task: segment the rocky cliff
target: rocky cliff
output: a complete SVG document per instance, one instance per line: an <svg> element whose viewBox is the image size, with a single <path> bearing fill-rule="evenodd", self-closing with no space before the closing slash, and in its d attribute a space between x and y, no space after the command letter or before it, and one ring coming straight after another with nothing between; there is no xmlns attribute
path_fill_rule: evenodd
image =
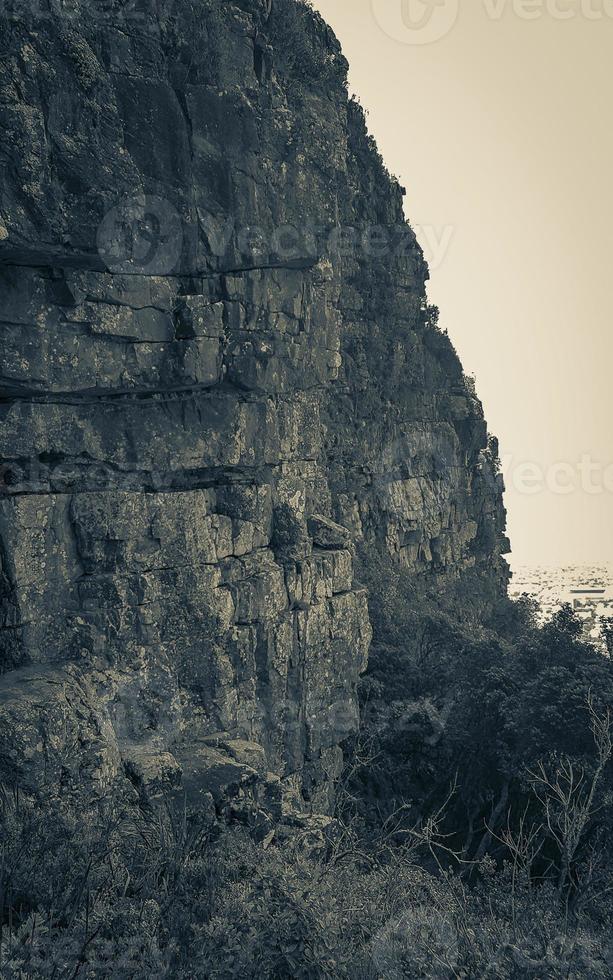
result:
<svg viewBox="0 0 613 980"><path fill-rule="evenodd" d="M0 18L0 109L2 176L0 191L0 665L0 770L2 780L36 793L51 783L84 785L97 796L119 780L145 794L173 784L197 801L260 780L270 800L294 799L299 807L326 811L341 758L339 744L357 725L356 684L367 663L370 635L367 596L353 575L356 545L385 549L420 575L454 576L470 565L503 585L504 516L500 485L481 407L426 299L427 266L403 212L403 190L386 172L357 106L346 97L346 63L332 33L319 17L297 0L5 0Z"/></svg>

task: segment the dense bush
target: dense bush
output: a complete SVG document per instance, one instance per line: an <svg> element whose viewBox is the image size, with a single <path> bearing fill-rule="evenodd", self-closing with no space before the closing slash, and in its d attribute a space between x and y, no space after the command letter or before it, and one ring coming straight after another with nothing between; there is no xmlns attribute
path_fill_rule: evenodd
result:
<svg viewBox="0 0 613 980"><path fill-rule="evenodd" d="M571 918L559 904L553 887L534 887L520 860L511 856L500 870L487 860L480 863L478 881L471 886L441 866L428 871L422 864L430 846L423 835L420 843L365 853L349 829L331 852L317 860L289 842L255 843L244 829L233 827L212 835L208 829L196 829L171 812L125 816L120 820L77 820L57 812L50 821L48 811L14 798L4 802L2 863L3 913L1 976L7 980L67 980L71 978L163 978L227 980L396 980L439 977L610 977L611 951L588 916ZM611 907L602 902L601 915L605 920Z"/></svg>
<svg viewBox="0 0 613 980"><path fill-rule="evenodd" d="M499 885L512 862L514 889L520 877L524 884L521 894L514 890L515 918L543 900L554 920L563 909L568 927L583 934L582 955L606 946L602 915L609 914L608 896L613 893L612 806L613 666L605 651L584 640L581 623L566 606L543 629L537 626L535 604L526 597L518 602L496 599L474 574L442 591L418 584L406 571L390 569L387 559L365 554L361 576L368 582L375 637L368 674L363 684L363 729L354 748L342 802L347 818L373 843L385 832L395 844L423 832L435 814L438 845L461 880L470 882L472 902L484 886L483 863L491 860ZM583 965L573 976L598 976L596 965ZM529 964L517 976L531 975Z"/></svg>

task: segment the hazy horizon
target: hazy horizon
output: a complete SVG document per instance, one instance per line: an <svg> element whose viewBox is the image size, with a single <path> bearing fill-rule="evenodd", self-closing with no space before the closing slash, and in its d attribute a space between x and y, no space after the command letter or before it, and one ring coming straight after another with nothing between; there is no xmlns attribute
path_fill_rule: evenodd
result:
<svg viewBox="0 0 613 980"><path fill-rule="evenodd" d="M485 0L470 7L451 0L435 7L418 0L315 0L314 5L336 31L350 64L350 91L359 97L389 170L407 187L406 212L417 232L431 265L430 300L441 308L441 325L449 330L468 374L475 374L491 432L499 437L506 482L513 564L599 563L613 557L613 457L608 430L612 406L609 271L613 201L609 184L613 170L613 138L605 125L613 89L610 67L613 15L594 0L543 0L543 4Z"/></svg>

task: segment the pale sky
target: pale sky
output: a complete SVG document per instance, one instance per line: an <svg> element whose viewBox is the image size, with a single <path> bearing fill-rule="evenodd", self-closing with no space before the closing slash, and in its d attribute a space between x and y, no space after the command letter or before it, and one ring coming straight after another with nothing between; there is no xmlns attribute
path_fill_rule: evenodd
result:
<svg viewBox="0 0 613 980"><path fill-rule="evenodd" d="M406 209L431 265L430 300L441 308L441 325L448 329L468 373L475 374L491 431L499 437L507 478L507 502L514 563L569 563L613 560L613 442L611 435L613 396L613 292L613 132L610 121L613 102L613 0L335 0L315 0L314 5L336 31L350 64L350 91L359 96L387 165L407 188Z"/></svg>

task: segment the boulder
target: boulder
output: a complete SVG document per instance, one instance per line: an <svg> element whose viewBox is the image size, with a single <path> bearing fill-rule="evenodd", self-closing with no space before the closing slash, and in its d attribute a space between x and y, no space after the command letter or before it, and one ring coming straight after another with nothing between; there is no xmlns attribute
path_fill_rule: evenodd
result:
<svg viewBox="0 0 613 980"><path fill-rule="evenodd" d="M319 515L312 515L308 520L308 532L312 539L315 546L327 550L334 550L346 548L351 538L351 534L346 528L323 516Z"/></svg>

